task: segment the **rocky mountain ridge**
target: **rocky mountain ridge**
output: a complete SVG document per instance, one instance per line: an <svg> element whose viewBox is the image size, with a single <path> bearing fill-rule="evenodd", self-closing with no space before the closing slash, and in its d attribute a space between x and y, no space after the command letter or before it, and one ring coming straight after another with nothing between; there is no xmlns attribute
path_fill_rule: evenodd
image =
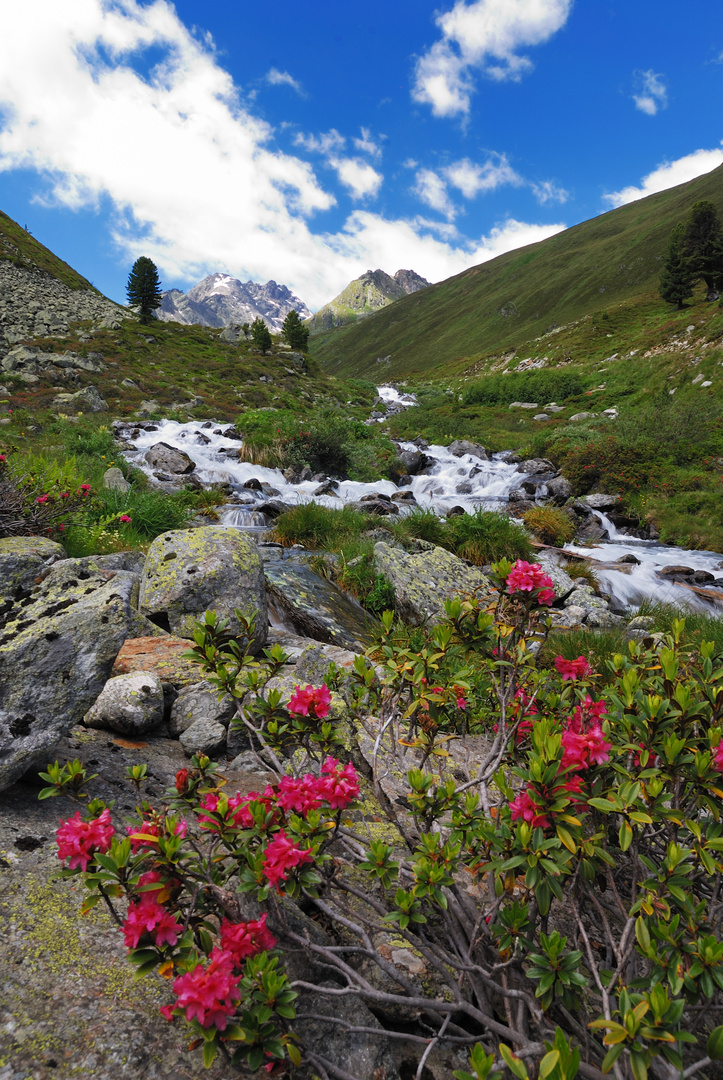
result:
<svg viewBox="0 0 723 1080"><path fill-rule="evenodd" d="M186 293L176 288L165 292L157 316L162 320L216 327L253 322L258 317L262 318L272 332L280 332L285 316L292 310L296 310L302 319L308 319L312 313L305 303L286 287L272 280L262 284L251 281L243 282L225 273L216 273L206 277Z"/></svg>
<svg viewBox="0 0 723 1080"><path fill-rule="evenodd" d="M428 287L430 283L412 270L399 269L393 277L381 270L368 271L348 284L340 294L322 308L308 321L312 334L338 326L351 323L392 303L396 300Z"/></svg>

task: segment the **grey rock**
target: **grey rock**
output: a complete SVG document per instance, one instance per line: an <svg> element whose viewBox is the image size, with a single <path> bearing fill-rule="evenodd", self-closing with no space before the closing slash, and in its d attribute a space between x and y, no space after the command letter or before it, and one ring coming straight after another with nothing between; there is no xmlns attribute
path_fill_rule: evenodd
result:
<svg viewBox="0 0 723 1080"><path fill-rule="evenodd" d="M397 456L407 474L411 476L416 475L429 464L430 458L421 451L401 450Z"/></svg>
<svg viewBox="0 0 723 1080"><path fill-rule="evenodd" d="M112 730L124 735L135 736L145 734L162 724L164 708L164 694L162 682L153 672L139 671L114 677L107 682L96 701L86 714L84 720L86 727Z"/></svg>
<svg viewBox="0 0 723 1080"><path fill-rule="evenodd" d="M513 402L509 404L509 409L513 409L520 408L529 410L534 409L539 409L539 403L521 402Z"/></svg>
<svg viewBox="0 0 723 1080"><path fill-rule="evenodd" d="M533 420L540 422L548 421L551 417L546 413L540 413L534 415Z"/></svg>
<svg viewBox="0 0 723 1080"><path fill-rule="evenodd" d="M0 537L0 598L10 597L18 591L29 590L37 580L54 563L67 557L64 548L59 544L51 540L39 537Z"/></svg>
<svg viewBox="0 0 723 1080"><path fill-rule="evenodd" d="M185 687L180 690L172 708L169 724L169 733L174 737L178 737L194 723L199 720L222 724L226 728L236 712L236 704L234 698L226 694L219 699L218 693L211 683L204 681Z"/></svg>
<svg viewBox="0 0 723 1080"><path fill-rule="evenodd" d="M557 470L552 462L546 459L528 459L518 464L518 471L532 475L554 474Z"/></svg>
<svg viewBox="0 0 723 1080"><path fill-rule="evenodd" d="M76 560L64 560L51 567L42 583L34 587L27 601L6 610L0 624L0 790L29 770L45 767L59 739L75 723L79 722L99 695L109 677L116 655L126 638L135 636L138 615L132 603L139 576L126 571L88 570L78 575Z"/></svg>
<svg viewBox="0 0 723 1080"><path fill-rule="evenodd" d="M484 574L475 567L471 567L452 553L430 543L417 540L417 550L410 552L395 548L386 543L377 543L373 551L376 570L387 577L395 590L395 607L398 614L413 625L439 620L444 615L444 601L478 590L482 596L492 596L492 586Z"/></svg>
<svg viewBox="0 0 723 1080"><path fill-rule="evenodd" d="M95 386L90 385L72 394L65 393L57 395L51 404L51 408L57 411L72 413L95 413L108 411L108 404Z"/></svg>
<svg viewBox="0 0 723 1080"><path fill-rule="evenodd" d="M615 509L621 502L621 496L617 494L596 493L584 496L584 501L592 510L598 510L603 512Z"/></svg>
<svg viewBox="0 0 723 1080"><path fill-rule="evenodd" d="M592 412L581 412L573 415L569 418L569 422L579 422L594 418L598 415Z"/></svg>
<svg viewBox="0 0 723 1080"><path fill-rule="evenodd" d="M115 490L123 493L130 490L131 484L125 478L122 472L119 468L114 466L107 469L103 477L103 487L110 490Z"/></svg>
<svg viewBox="0 0 723 1080"><path fill-rule="evenodd" d="M145 460L154 468L173 475L188 474L194 471L195 464L188 454L163 442L159 442L153 445L145 454Z"/></svg>
<svg viewBox="0 0 723 1080"><path fill-rule="evenodd" d="M484 447L479 444L465 440L455 440L447 447L448 451L456 457L462 457L466 455L471 455L482 460L488 460L488 456Z"/></svg>
<svg viewBox="0 0 723 1080"><path fill-rule="evenodd" d="M556 502L561 504L565 502L572 496L573 492L572 486L569 480L562 476L558 476L546 482L548 496Z"/></svg>
<svg viewBox="0 0 723 1080"><path fill-rule="evenodd" d="M361 606L356 600L346 594L332 582L314 573L307 565L286 559L282 561L271 559L264 564L270 607L280 621L289 622L296 632L320 642L336 645L355 652L362 651L371 641L378 624Z"/></svg>
<svg viewBox="0 0 723 1080"><path fill-rule="evenodd" d="M141 582L139 605L141 611L180 637L192 637L197 620L206 611L215 611L219 617L226 619L232 633L241 632L241 625L234 613L238 608L246 617L255 616L255 631L252 647L255 652L261 649L266 640L267 622L266 596L262 564L257 545L248 537L236 530L215 526L168 532L156 538L149 550Z"/></svg>
<svg viewBox="0 0 723 1080"><path fill-rule="evenodd" d="M179 740L187 756L191 757L195 754L204 754L210 757L218 755L224 748L226 741L226 729L222 724L212 721L202 719L196 721L181 733Z"/></svg>
<svg viewBox="0 0 723 1080"><path fill-rule="evenodd" d="M636 616L628 622L627 626L629 630L642 630L646 631L651 629L654 625L654 618L651 616Z"/></svg>

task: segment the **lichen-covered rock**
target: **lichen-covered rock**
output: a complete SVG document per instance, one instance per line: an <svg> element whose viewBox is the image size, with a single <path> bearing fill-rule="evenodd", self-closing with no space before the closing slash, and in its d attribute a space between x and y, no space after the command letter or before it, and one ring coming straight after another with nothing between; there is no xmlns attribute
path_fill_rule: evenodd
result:
<svg viewBox="0 0 723 1080"><path fill-rule="evenodd" d="M51 405L54 410L70 413L96 413L108 410L108 404L95 386L89 385L74 393L63 393L56 395Z"/></svg>
<svg viewBox="0 0 723 1080"><path fill-rule="evenodd" d="M63 547L52 540L34 536L28 537L8 537L0 538L0 598L10 597L18 590L29 590L40 575L52 564L67 557Z"/></svg>
<svg viewBox="0 0 723 1080"><path fill-rule="evenodd" d="M319 576L304 564L287 559L265 562L265 572L270 604L280 617L293 625L296 632L321 642L332 644L357 652L362 651L371 641L377 622L352 598L327 579Z"/></svg>
<svg viewBox="0 0 723 1080"><path fill-rule="evenodd" d="M223 748L226 742L226 729L222 724L212 721L202 719L196 721L180 734L180 741L186 754L189 758L195 754L204 754L210 757L216 756Z"/></svg>
<svg viewBox="0 0 723 1080"><path fill-rule="evenodd" d="M238 608L245 617L255 616L255 630L252 648L256 652L266 643L267 611L263 568L257 545L252 540L236 530L211 526L206 528L167 532L158 537L150 547L141 582L139 606L141 611L173 634L181 637L192 638L197 620L208 610L227 620L231 633L241 632L241 626L235 613Z"/></svg>
<svg viewBox="0 0 723 1080"><path fill-rule="evenodd" d="M236 711L236 702L228 693L219 698L218 692L212 684L204 680L180 690L172 708L169 724L169 733L176 738L199 720L221 724L226 728Z"/></svg>
<svg viewBox="0 0 723 1080"><path fill-rule="evenodd" d="M528 459L518 464L518 471L531 475L535 475L554 474L556 471L554 464L547 459Z"/></svg>
<svg viewBox="0 0 723 1080"><path fill-rule="evenodd" d="M115 490L123 493L130 490L131 484L125 478L121 470L114 466L107 469L103 476L103 487L110 490Z"/></svg>
<svg viewBox="0 0 723 1080"><path fill-rule="evenodd" d="M547 486L548 496L558 503L563 503L573 495L572 483L563 476L559 476L547 482Z"/></svg>
<svg viewBox="0 0 723 1080"><path fill-rule="evenodd" d="M144 734L159 726L163 720L164 696L162 683L154 673L141 671L112 678L107 682L97 699L84 718L84 722L87 727L112 730L124 735L136 736Z"/></svg>
<svg viewBox="0 0 723 1080"><path fill-rule="evenodd" d="M64 560L55 565L23 601L4 609L0 622L0 790L29 770L45 767L59 738L88 711L110 676L111 669L123 641L133 634L138 615L132 602L139 575L125 571L78 569L76 563L83 560Z"/></svg>
<svg viewBox="0 0 723 1080"><path fill-rule="evenodd" d="M444 614L444 601L474 592L486 598L492 595L492 585L482 571L469 565L449 551L423 541L416 541L416 551L411 552L400 550L382 542L375 544L374 557L376 569L390 581L395 591L395 608L400 617L413 625L420 625L427 621L438 621Z"/></svg>
<svg viewBox="0 0 723 1080"><path fill-rule="evenodd" d="M188 454L163 442L159 442L153 445L145 454L146 461L155 468L170 474L187 474L193 472L195 468L195 464Z"/></svg>

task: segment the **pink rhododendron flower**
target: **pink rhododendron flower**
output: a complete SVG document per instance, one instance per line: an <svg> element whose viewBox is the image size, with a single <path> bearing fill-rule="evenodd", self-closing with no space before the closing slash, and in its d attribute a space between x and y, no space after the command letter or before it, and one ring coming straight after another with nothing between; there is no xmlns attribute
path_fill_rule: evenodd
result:
<svg viewBox="0 0 723 1080"><path fill-rule="evenodd" d="M521 819L527 821L534 827L538 826L544 828L549 827L550 822L545 815L544 810L539 804L535 803L530 793L531 789L529 789L519 794L510 804L511 814L512 820Z"/></svg>
<svg viewBox="0 0 723 1080"><path fill-rule="evenodd" d="M319 785L324 799L331 809L345 809L353 799L359 795L360 788L356 771L350 762L342 769L339 762L329 755L322 766L322 775Z"/></svg>
<svg viewBox="0 0 723 1080"><path fill-rule="evenodd" d="M288 711L295 714L306 716L311 711L313 715L321 719L327 716L331 703L331 694L325 684L317 689L308 684L304 690L296 685L294 694L289 701L287 707Z"/></svg>
<svg viewBox="0 0 723 1080"><path fill-rule="evenodd" d="M551 604L555 598L554 583L550 577L542 571L540 564L531 564L518 559L506 579L507 586L510 592L531 592L539 590L538 601L543 604Z"/></svg>
<svg viewBox="0 0 723 1080"><path fill-rule="evenodd" d="M175 946L183 930L182 926L177 920L175 916L159 903L155 892L143 893L140 899L129 904L127 916L123 924L123 933L126 946L130 949L135 949L144 935L149 934L153 937L154 943L159 947L165 944Z"/></svg>
<svg viewBox="0 0 723 1080"><path fill-rule="evenodd" d="M45 494L35 499L36 503L41 505L47 503L49 499L49 494Z"/></svg>
<svg viewBox="0 0 723 1080"><path fill-rule="evenodd" d="M303 777L298 779L288 776L282 777L279 787L278 803L286 812L290 811L305 814L309 811L320 807L322 799L319 782L312 774L307 774Z"/></svg>
<svg viewBox="0 0 723 1080"><path fill-rule="evenodd" d="M278 887L279 882L286 880L288 871L296 866L314 861L310 851L295 846L294 841L285 834L284 830L280 830L266 848L263 861L263 873L271 885Z"/></svg>
<svg viewBox="0 0 723 1080"><path fill-rule="evenodd" d="M187 1020L197 1019L203 1027L215 1026L220 1031L225 1030L229 1017L235 1013L240 994L238 983L241 976L233 976L233 958L230 953L214 948L210 955L209 962L205 968L202 964L175 979L173 986L177 999L176 1007L183 1011ZM172 1008L166 1005L164 1014L167 1018Z"/></svg>
<svg viewBox="0 0 723 1080"><path fill-rule="evenodd" d="M556 669L562 676L563 681L570 680L574 681L578 678L585 678L591 673L592 669L588 661L583 655L574 660L567 660L559 654L554 661Z"/></svg>
<svg viewBox="0 0 723 1080"><path fill-rule="evenodd" d="M178 770L175 777L175 787L178 794L183 794L187 791L188 785L188 778L189 774L187 769L183 768Z"/></svg>
<svg viewBox="0 0 723 1080"><path fill-rule="evenodd" d="M128 514L124 514L119 516L119 522L123 523L127 523L131 522L131 518Z"/></svg>
<svg viewBox="0 0 723 1080"><path fill-rule="evenodd" d="M239 967L244 959L260 952L273 949L278 941L266 926L267 916L265 912L259 920L234 924L225 919L221 921L220 932L221 949L233 956L234 966Z"/></svg>
<svg viewBox="0 0 723 1080"><path fill-rule="evenodd" d="M56 834L58 847L58 857L68 863L69 868L81 868L84 872L96 851L104 853L109 849L115 830L110 819L110 811L107 807L97 818L87 822L82 821L80 811L77 811L74 817L62 823Z"/></svg>
<svg viewBox="0 0 723 1080"><path fill-rule="evenodd" d="M723 772L723 741L722 739L717 748L713 761L713 766L719 771Z"/></svg>
<svg viewBox="0 0 723 1080"><path fill-rule="evenodd" d="M131 837L143 834L148 837L153 837L158 838L161 834L162 828L164 823L160 821L143 821L140 826L127 826L127 832ZM135 839L131 838L131 849L134 854L142 848L154 848L154 841L149 839ZM176 836L185 837L187 832L187 824L184 820L175 825L174 833Z"/></svg>
<svg viewBox="0 0 723 1080"><path fill-rule="evenodd" d="M91 486L87 484L84 484L80 485L80 491L83 495L87 495L91 490Z"/></svg>

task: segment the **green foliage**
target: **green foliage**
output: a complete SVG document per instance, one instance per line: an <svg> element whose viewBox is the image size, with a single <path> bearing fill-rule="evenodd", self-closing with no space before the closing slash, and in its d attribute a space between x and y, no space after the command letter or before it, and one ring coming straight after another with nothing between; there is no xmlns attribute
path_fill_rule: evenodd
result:
<svg viewBox="0 0 723 1080"><path fill-rule="evenodd" d="M439 546L449 546L449 532L446 524L433 510L415 508L413 512L393 522L392 527L393 534L398 540L419 539L424 540Z"/></svg>
<svg viewBox="0 0 723 1080"><path fill-rule="evenodd" d="M150 258L144 256L137 259L130 272L126 288L127 299L130 306L137 309L142 322L147 322L153 320L155 310L161 305L162 295L157 267Z"/></svg>
<svg viewBox="0 0 723 1080"><path fill-rule="evenodd" d="M704 279L708 291L719 290L723 285L723 230L716 206L708 200L700 200L693 205L685 225L680 242L681 255L691 276Z"/></svg>
<svg viewBox="0 0 723 1080"><path fill-rule="evenodd" d="M281 333L282 339L293 349L297 349L303 352L307 351L310 330L308 326L303 323L299 316L298 312L293 309L288 312L285 318L282 326Z"/></svg>
<svg viewBox="0 0 723 1080"><path fill-rule="evenodd" d="M263 319L257 317L251 325L250 329L251 343L263 353L268 352L272 345L272 338L267 326Z"/></svg>
<svg viewBox="0 0 723 1080"><path fill-rule="evenodd" d="M349 507L335 510L313 502L309 502L292 507L277 518L274 529L274 538L286 547L297 543L309 548L335 551L346 540L354 538L365 528L370 527L370 519L365 515Z"/></svg>
<svg viewBox="0 0 723 1080"><path fill-rule="evenodd" d="M572 540L576 533L576 525L564 511L548 506L540 506L529 510L523 515L523 521L527 528L537 535L542 542L556 546L562 546Z"/></svg>
<svg viewBox="0 0 723 1080"><path fill-rule="evenodd" d="M522 527L502 514L478 509L472 514L464 514L447 519L446 527L449 538L449 544L456 553L477 565L492 563L504 558L513 561L517 559L530 560L532 553L529 539Z"/></svg>
<svg viewBox="0 0 723 1080"><path fill-rule="evenodd" d="M514 401L537 402L541 405L547 402L560 402L570 397L582 394L587 387L587 381L579 371L565 369L561 371L551 370L541 370L505 375L492 375L478 381L468 384L463 393L463 402L465 406L476 405L508 405Z"/></svg>

